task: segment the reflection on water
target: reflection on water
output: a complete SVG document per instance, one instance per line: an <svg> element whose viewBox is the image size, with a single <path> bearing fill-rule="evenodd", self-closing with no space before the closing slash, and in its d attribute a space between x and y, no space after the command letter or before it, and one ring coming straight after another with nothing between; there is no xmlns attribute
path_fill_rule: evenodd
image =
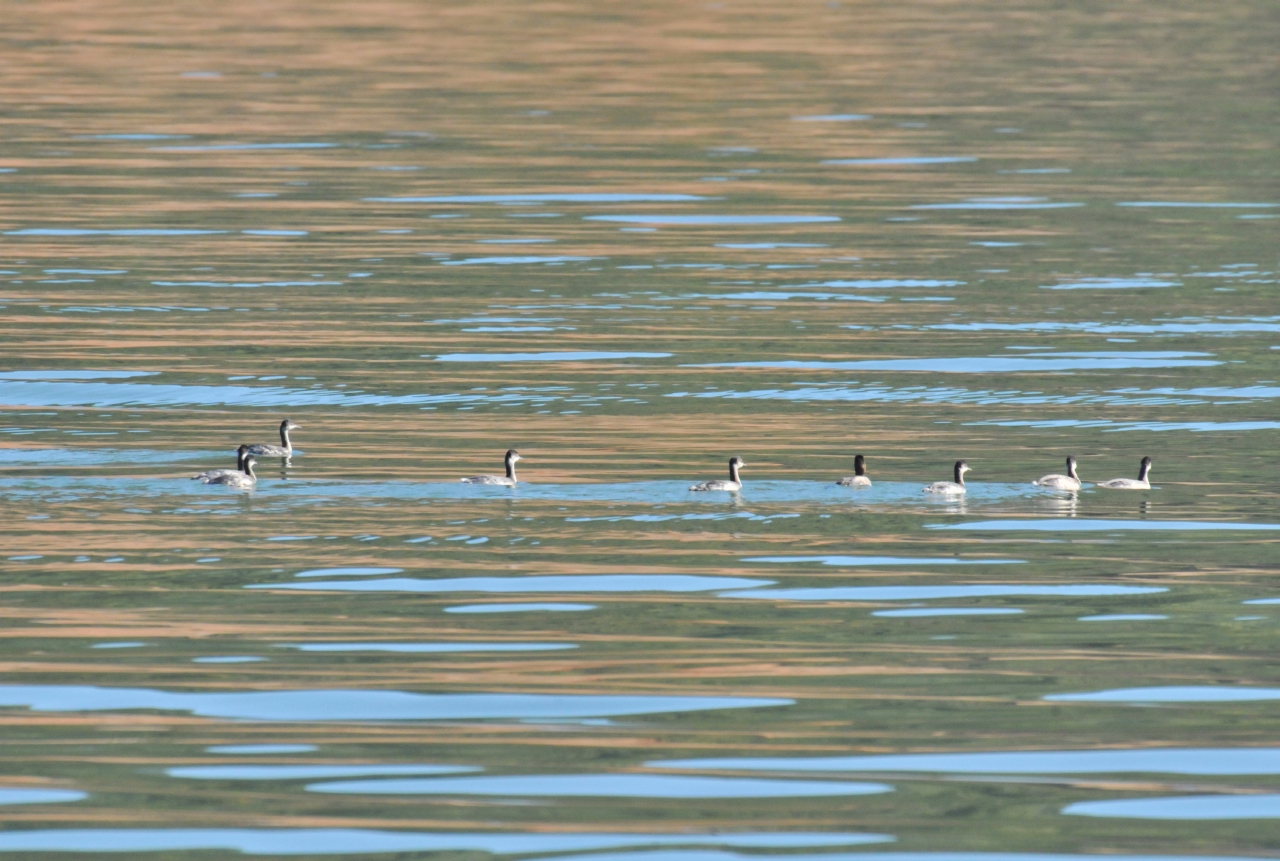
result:
<svg viewBox="0 0 1280 861"><path fill-rule="evenodd" d="M932 617L1014 615L1023 613L1023 610L1015 608L971 608L949 607L927 607L925 608L915 608L872 611L872 616L884 618L925 618Z"/></svg>
<svg viewBox="0 0 1280 861"><path fill-rule="evenodd" d="M1079 802L1066 806L1062 812L1066 815L1187 821L1192 820L1280 819L1280 794L1259 794L1255 795L1209 795L1127 799Z"/></svg>
<svg viewBox="0 0 1280 861"><path fill-rule="evenodd" d="M951 373L1035 373L1065 371L1087 371L1150 368L1205 367L1217 366L1222 362L1201 358L1212 353L1153 352L1061 353L1030 354L1025 356L953 357L930 359L909 359L842 361L806 361L792 360L713 363L702 367L774 368L780 370L843 370Z"/></svg>
<svg viewBox="0 0 1280 861"><path fill-rule="evenodd" d="M479 771L480 767L470 766L428 765L219 765L174 767L164 770L169 777L205 780L297 780L408 775L431 775L450 774Z"/></svg>
<svg viewBox="0 0 1280 861"><path fill-rule="evenodd" d="M1142 595L1165 592L1167 588L1098 584L1036 585L1031 584L976 584L970 585L920 586L907 585L891 586L858 586L792 589L758 589L740 592L724 593L733 597L785 600L816 601L836 600L855 601L890 601L1019 596L1044 596L1077 597Z"/></svg>
<svg viewBox="0 0 1280 861"><path fill-rule="evenodd" d="M879 566L912 566L989 564L1023 564L1026 560L1014 559L980 559L933 557L852 556L848 555L827 555L823 556L796 556L750 557L742 560L746 562L775 563L780 564L814 562L827 566L846 567Z"/></svg>
<svg viewBox="0 0 1280 861"><path fill-rule="evenodd" d="M0 848L12 853L377 855L622 853L651 861L736 861L770 850L845 857L900 834L903 860L1077 859L1089 854L1274 855L1271 821L1063 816L1071 805L1167 796L1271 794L1279 627L1241 602L1275 602L1277 360L1274 146L1280 107L1268 87L1280 21L1259 3L1133 4L1104 11L1072 3L792 4L557 3L205 4L199 12L71 2L6 4L0 274L0 720L5 789L86 794L72 803L0 804ZM306 456L259 465L256 492L242 495L189 480L289 418L305 426ZM859 760L895 791L844 795L855 773L651 773L646 760ZM1072 453L1100 480L1154 458L1160 483L1150 491L1047 494L1029 482ZM461 484L513 447L528 457L514 488ZM740 494L688 492L735 454L749 462ZM405 778L431 793L304 791L304 784ZM921 491L963 457L974 467L963 499L932 499ZM872 465L872 488L837 487L859 453Z"/></svg>
<svg viewBox="0 0 1280 861"><path fill-rule="evenodd" d="M1280 699L1280 689L1255 687L1168 686L1164 687L1130 688L1081 693L1056 694L1045 696L1044 700L1064 702L1137 703L1253 702Z"/></svg>
<svg viewBox="0 0 1280 861"><path fill-rule="evenodd" d="M1280 748L1215 749L1177 748L1149 749L1015 751L795 758L728 758L656 761L647 763L650 767L742 771L812 771L831 772L860 771L1010 774L1160 773L1206 775L1280 775Z"/></svg>
<svg viewBox="0 0 1280 861"><path fill-rule="evenodd" d="M576 644L563 643L375 643L314 643L278 644L283 648L289 648L304 652L328 653L365 652L383 652L409 654L428 653L501 652L553 651L578 648Z"/></svg>
<svg viewBox="0 0 1280 861"><path fill-rule="evenodd" d="M472 833L448 831L388 831L348 828L81 828L0 832L0 852L141 852L213 850L233 851L249 855L358 855L400 852L481 852L498 855L591 851L636 846L682 846L715 845L761 848L848 846L892 841L892 837L879 834L830 833L649 834L603 833L554 834Z"/></svg>
<svg viewBox="0 0 1280 861"><path fill-rule="evenodd" d="M891 786L876 783L726 778L648 774L538 774L415 780L408 779L347 781L307 785L308 791L341 794L412 795L433 794L458 795L627 797L632 798L765 798L867 795L893 791Z"/></svg>
<svg viewBox="0 0 1280 861"><path fill-rule="evenodd" d="M652 696L505 694L420 694L398 691L318 690L260 691L219 693L190 693L145 689L47 685L39 686L0 685L0 705L24 707L45 712L149 710L182 711L205 717L266 721L303 721L440 720L512 718L565 718L780 706L792 705L793 700L769 698Z"/></svg>
<svg viewBox="0 0 1280 861"><path fill-rule="evenodd" d="M87 793L81 791L58 789L44 789L0 786L0 806L70 802L79 801L88 797Z"/></svg>
<svg viewBox="0 0 1280 861"><path fill-rule="evenodd" d="M564 577L468 578L448 578L433 580L410 578L389 578L373 580L349 581L340 580L302 583L251 584L245 588L315 591L457 593L462 592L518 593L575 593L696 592L720 589L736 589L770 585L775 581L681 575L585 575Z"/></svg>
<svg viewBox="0 0 1280 861"><path fill-rule="evenodd" d="M1079 621L1095 622L1100 621L1137 621L1164 620L1170 618L1166 615L1158 614L1101 614L1099 615L1085 616L1079 617Z"/></svg>
<svg viewBox="0 0 1280 861"><path fill-rule="evenodd" d="M1069 520L1007 520L983 521L953 524L927 524L924 528L981 531L1093 532L1100 531L1271 531L1280 529L1280 524L1191 521L1129 520L1103 520L1087 518L1078 518Z"/></svg>
<svg viewBox="0 0 1280 861"><path fill-rule="evenodd" d="M206 748L206 752L219 754L234 755L270 755L315 752L318 746L305 744L245 744L243 745L217 745Z"/></svg>
<svg viewBox="0 0 1280 861"><path fill-rule="evenodd" d="M458 614L520 613L525 612L578 612L596 609L595 605L575 603L492 603L484 604L462 605L444 608L444 612Z"/></svg>

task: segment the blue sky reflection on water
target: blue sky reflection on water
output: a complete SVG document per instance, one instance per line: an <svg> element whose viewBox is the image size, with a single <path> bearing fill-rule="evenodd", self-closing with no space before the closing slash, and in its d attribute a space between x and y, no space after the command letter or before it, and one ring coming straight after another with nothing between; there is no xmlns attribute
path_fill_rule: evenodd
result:
<svg viewBox="0 0 1280 861"><path fill-rule="evenodd" d="M1280 819L1280 794L1241 794L1237 795L1211 795L1138 798L1076 802L1062 809L1062 814L1080 816L1187 821L1206 820Z"/></svg>
<svg viewBox="0 0 1280 861"><path fill-rule="evenodd" d="M892 842L892 836L872 833L822 832L638 834L595 832L556 834L534 833L388 830L348 828L72 828L68 829L23 830L0 833L0 852L140 852L214 850L234 851L249 855L359 855L401 852L479 852L497 855L537 854L555 852L583 852L651 846L731 846L756 849L833 847Z"/></svg>
<svg viewBox="0 0 1280 861"><path fill-rule="evenodd" d="M312 784L307 786L307 791L336 794L415 795L479 795L553 797L575 796L645 798L768 798L867 795L891 792L893 787L880 783L755 779L652 774L532 774L426 779L367 780Z"/></svg>
<svg viewBox="0 0 1280 861"><path fill-rule="evenodd" d="M296 690L193 693L134 688L61 685L0 685L0 705L29 708L35 712L121 711L140 710L179 711L210 718L268 721L387 721L591 717L792 705L791 699L767 698L623 695L481 694L452 693L422 694L390 690Z"/></svg>
<svg viewBox="0 0 1280 861"><path fill-rule="evenodd" d="M1195 775L1280 775L1280 748L1166 748L1136 749L993 751L823 757L714 758L652 761L645 764L654 768L741 771L852 772L858 771L999 774L1088 774L1149 773Z"/></svg>

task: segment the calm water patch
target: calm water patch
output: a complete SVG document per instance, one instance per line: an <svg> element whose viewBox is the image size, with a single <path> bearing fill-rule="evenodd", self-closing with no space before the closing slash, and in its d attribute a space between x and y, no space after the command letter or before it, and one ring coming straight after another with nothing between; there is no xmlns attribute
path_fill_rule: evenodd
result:
<svg viewBox="0 0 1280 861"><path fill-rule="evenodd" d="M308 785L307 791L341 794L378 794L483 795L553 797L708 798L772 798L864 795L891 792L892 786L874 783L726 778L651 774L532 774L414 780L410 779L349 781Z"/></svg>
<svg viewBox="0 0 1280 861"><path fill-rule="evenodd" d="M1280 524L1215 522L1209 521L1109 520L1103 519L1074 518L1062 519L995 520L953 524L928 524L923 528L940 530L1007 531L1081 532L1102 531L1271 531L1280 529Z"/></svg>
<svg viewBox="0 0 1280 861"><path fill-rule="evenodd" d="M518 613L519 612L581 612L596 609L596 605L575 603L496 603L490 604L463 605L444 608L444 612L458 614Z"/></svg>
<svg viewBox="0 0 1280 861"><path fill-rule="evenodd" d="M472 203L519 204L554 202L578 203L684 202L699 201L711 199L700 195L674 194L613 193L592 192L588 193L574 193L466 195L426 197L376 197L364 199L371 202L468 204Z"/></svg>
<svg viewBox="0 0 1280 861"><path fill-rule="evenodd" d="M1042 285L1042 289L1063 290L1158 288L1181 286L1181 282L1139 278L1093 278L1050 285Z"/></svg>
<svg viewBox="0 0 1280 861"><path fill-rule="evenodd" d="M201 280L179 280L177 281L153 281L152 285L164 287L236 288L287 287L342 286L345 282L337 281L223 281Z"/></svg>
<svg viewBox="0 0 1280 861"><path fill-rule="evenodd" d="M848 159L835 159L822 161L824 164L837 165L870 166L893 166L900 165L909 166L975 162L979 160L975 157L956 156L914 157L906 156L902 157L891 157Z"/></svg>
<svg viewBox="0 0 1280 861"><path fill-rule="evenodd" d="M1038 373L1058 371L1092 371L1153 368L1206 367L1221 365L1221 361L1202 358L1214 354L1169 351L1124 353L1119 351L1103 353L1048 353L1020 356L957 357L846 361L775 360L724 362L681 366L698 368L733 367L768 368L780 370L827 370L953 373Z"/></svg>
<svg viewBox="0 0 1280 861"><path fill-rule="evenodd" d="M212 664L229 664L252 663L261 662L267 659L259 656L205 656L192 659L193 663Z"/></svg>
<svg viewBox="0 0 1280 861"><path fill-rule="evenodd" d="M1076 322L1038 321L1014 323L1000 322L949 322L928 325L922 328L930 330L964 332L996 331L1017 332L1068 332L1077 331L1097 334L1218 335L1226 336L1259 332L1271 333L1280 331L1280 322L1273 318L1253 318L1247 321L1231 318L1220 318L1143 322Z"/></svg>
<svg viewBox="0 0 1280 861"><path fill-rule="evenodd" d="M1027 197L984 197L980 198L970 198L961 202L926 204L913 205L909 208L916 210L1039 210L1084 207L1085 203L1071 202L1052 202L1045 198Z"/></svg>
<svg viewBox="0 0 1280 861"><path fill-rule="evenodd" d="M1142 396L1088 392L1055 394L1014 389L969 389L951 386L915 386L895 387L877 383L858 386L834 384L795 384L788 389L724 390L668 393L665 397L685 397L812 402L853 402L872 401L893 403L906 402L943 403L1008 404L1038 405L1043 404L1069 405L1074 404L1130 405L1145 404L1155 405L1204 403L1206 401L1165 394L1141 394L1138 389L1130 390ZM1043 419L1026 421L1034 426L1040 422L1068 422L1070 426L1088 426L1095 420L1105 426L1113 424L1106 419ZM1003 420L1000 426L1008 426L1013 420Z"/></svg>
<svg viewBox="0 0 1280 861"><path fill-rule="evenodd" d="M274 142L270 143L240 143L197 145L189 145L154 147L148 148L157 151L180 152L248 151L259 150L329 149L338 147L340 144L325 142Z"/></svg>
<svg viewBox="0 0 1280 861"><path fill-rule="evenodd" d="M781 248L823 248L829 246L819 243L770 242L750 242L746 243L716 243L714 247L747 250L767 250Z"/></svg>
<svg viewBox="0 0 1280 861"><path fill-rule="evenodd" d="M1213 686L1162 686L1156 687L1127 688L1091 692L1048 695L1042 698L1049 701L1070 702L1137 703L1246 702L1275 700L1280 699L1280 688Z"/></svg>
<svg viewBox="0 0 1280 861"><path fill-rule="evenodd" d="M718 834L686 833L669 834L583 833L458 832L324 828L103 828L73 828L0 832L0 851L117 852L140 852L213 850L234 851L247 855L325 855L412 852L479 852L501 855L597 851L618 848L650 846L728 846L761 849L850 846L894 841L892 836L879 834L790 832Z"/></svg>
<svg viewBox="0 0 1280 861"><path fill-rule="evenodd" d="M498 265L547 264L560 264L572 262L583 262L598 259L593 257L560 255L562 256L493 256L473 258L443 260L439 261L442 266Z"/></svg>
<svg viewBox="0 0 1280 861"><path fill-rule="evenodd" d="M361 765L221 765L173 767L165 770L166 775L176 778L208 780L305 780L337 778L408 775L434 775L463 773L481 771L481 767L431 764L412 764L394 765L365 764Z"/></svg>
<svg viewBox="0 0 1280 861"><path fill-rule="evenodd" d="M1026 560L1014 559L975 559L952 557L911 557L877 556L821 555L817 556L782 556L748 557L741 560L745 562L776 563L780 564L817 562L827 566L851 567L860 566L895 566L899 565L914 566L988 564L1023 564Z"/></svg>
<svg viewBox="0 0 1280 861"><path fill-rule="evenodd" d="M1022 614L1024 610L1013 608L968 608L946 607L931 607L927 608L916 608L874 611L870 614L875 617L896 618L916 618L939 617L1013 615Z"/></svg>
<svg viewBox="0 0 1280 861"><path fill-rule="evenodd" d="M226 234L225 230L158 228L113 229L51 228L28 228L16 230L5 231L3 235L22 236L66 237L101 236L130 237L159 236L192 236Z"/></svg>
<svg viewBox="0 0 1280 861"><path fill-rule="evenodd" d="M1119 423L1106 420L1077 420L1061 419L1044 421L1024 420L964 423L968 426L986 426L1052 428L1085 427L1102 429L1105 433L1186 431L1198 433L1233 432L1280 429L1280 421L1250 421L1228 422L1201 421L1197 422L1137 422Z"/></svg>
<svg viewBox="0 0 1280 861"><path fill-rule="evenodd" d="M90 648L95 649L121 649L142 648L151 644L139 641L121 641L119 642L109 642L93 644Z"/></svg>
<svg viewBox="0 0 1280 861"><path fill-rule="evenodd" d="M1078 617L1078 621L1095 622L1132 621L1146 621L1165 620L1169 618L1167 615L1157 614L1104 614L1081 617Z"/></svg>
<svg viewBox="0 0 1280 861"><path fill-rule="evenodd" d="M1143 208L1271 208L1280 207L1280 203L1234 202L1187 202L1165 201L1132 201L1130 202L1119 202L1114 205L1120 207Z"/></svg>
<svg viewBox="0 0 1280 861"><path fill-rule="evenodd" d="M1018 596L1044 597L1049 596L1068 597L1123 596L1163 593L1169 590L1162 587L1130 586L1110 584L1074 584L1052 585L1024 584L958 584L930 586L898 585L894 586L853 586L782 589L757 589L749 591L719 593L724 597L811 601L897 601Z"/></svg>
<svg viewBox="0 0 1280 861"><path fill-rule="evenodd" d="M472 592L511 593L577 593L694 592L721 589L741 589L770 585L775 581L740 578L685 575L637 575L591 575L441 578L437 579L393 578L370 580L297 583L254 584L244 587L251 589L285 589L309 591L347 591L441 593Z"/></svg>
<svg viewBox="0 0 1280 861"><path fill-rule="evenodd" d="M205 748L206 752L217 754L234 755L266 755L302 753L314 752L318 750L317 745L303 744L239 744L235 745L218 745Z"/></svg>
<svg viewBox="0 0 1280 861"><path fill-rule="evenodd" d="M1160 773L1195 775L1280 775L1280 748L1255 748L1158 748L1083 750L1009 751L820 757L754 758L715 758L653 761L645 764L650 767L663 768L762 771L862 771L1015 774Z"/></svg>
<svg viewBox="0 0 1280 861"><path fill-rule="evenodd" d="M76 790L34 788L26 787L8 787L0 786L0 806L12 805L71 802L83 800L88 797L88 793Z"/></svg>
<svg viewBox="0 0 1280 861"><path fill-rule="evenodd" d="M1194 820L1280 819L1280 794L1231 794L1125 799L1078 802L1063 808L1062 813L1068 815L1102 817L1133 818L1183 821Z"/></svg>
<svg viewBox="0 0 1280 861"><path fill-rule="evenodd" d="M525 402L544 399L534 393L467 393L384 395L358 391L345 392L318 388L289 388L280 386L196 385L54 381L47 382L0 380L0 402L12 405L48 407L67 406L119 407L126 406L233 406L260 407L444 405ZM460 361L486 361L486 359L463 359Z"/></svg>
<svg viewBox="0 0 1280 861"><path fill-rule="evenodd" d="M789 854L786 861L1097 861L1098 854L1082 854L1078 855L1018 852L918 852L876 852L805 854ZM760 856L717 850L650 850L646 851L601 853L588 856L593 861L749 861ZM1246 857L1107 854L1117 861L1255 861ZM570 861L571 855L546 858L544 861ZM871 842L893 842L888 840Z"/></svg>
<svg viewBox="0 0 1280 861"><path fill-rule="evenodd" d="M861 121L871 119L873 115L865 114L827 114L825 115L813 115L795 116L791 118L793 121L802 122L846 122Z"/></svg>
<svg viewBox="0 0 1280 861"><path fill-rule="evenodd" d="M880 303L886 301L887 297L875 296L785 291L741 291L717 294L682 294L679 298L683 300L712 299L753 302L776 302L797 299L815 301L843 301Z"/></svg>
<svg viewBox="0 0 1280 861"><path fill-rule="evenodd" d="M641 358L669 358L673 354L658 352L555 351L532 353L459 353L438 355L434 357L436 361L457 362L557 362L602 361ZM423 358L433 358L428 354Z"/></svg>
<svg viewBox="0 0 1280 861"><path fill-rule="evenodd" d="M925 279L839 279L834 280L793 285L798 288L815 288L819 287L838 288L873 289L882 289L908 287L952 287L965 285L965 281Z"/></svg>
<svg viewBox="0 0 1280 861"><path fill-rule="evenodd" d="M298 573L294 576L301 578L337 576L371 576L401 573L404 569L391 567L338 567L332 568L309 569Z"/></svg>
<svg viewBox="0 0 1280 861"><path fill-rule="evenodd" d="M751 708L793 705L794 700L772 698L619 695L566 695L503 693L422 694L390 690L292 690L208 693L175 692L141 688L115 688L68 685L0 685L0 706L27 707L36 712L114 711L150 710L187 712L202 717L238 720L305 722L604 717L619 715L673 713L733 708Z"/></svg>
<svg viewBox="0 0 1280 861"><path fill-rule="evenodd" d="M635 214L633 215L608 215L584 216L585 220L613 222L696 226L701 225L762 225L785 224L827 223L841 221L841 217L824 215L795 215L773 214L741 215L717 215Z"/></svg>
<svg viewBox="0 0 1280 861"><path fill-rule="evenodd" d="M525 652L565 650L578 648L577 644L565 643L405 643L384 642L380 643L321 643L277 644L282 648L296 649L303 652L337 653L356 652L430 653L507 652Z"/></svg>

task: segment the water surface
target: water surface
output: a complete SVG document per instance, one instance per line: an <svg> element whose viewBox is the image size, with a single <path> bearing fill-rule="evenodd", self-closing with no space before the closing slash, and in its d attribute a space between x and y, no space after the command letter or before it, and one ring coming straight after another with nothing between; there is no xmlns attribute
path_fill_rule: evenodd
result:
<svg viewBox="0 0 1280 861"><path fill-rule="evenodd" d="M889 861L1068 861L1097 857L1274 857L1274 818L1196 818L1280 792L1271 752L1280 733L1276 565L1280 378L1274 86L1280 16L1259 0L1104 7L1057 3L528 3L226 4L147 9L75 1L5 5L0 236L0 753L11 804L0 804L0 849L16 857L499 856L734 861L775 854ZM282 420L296 421L294 457L261 459L252 493L191 481L197 471L232 467L237 444L275 441ZM1053 494L1030 482L1077 456L1085 488ZM1092 481L1133 474L1144 455L1155 459L1151 491L1107 492ZM466 485L459 478L498 471L509 448L522 453L516 488ZM745 461L742 492L691 493L737 455ZM935 499L921 489L970 463L965 496ZM837 487L862 454L874 485ZM1134 806L1186 816L1074 815ZM364 791L402 778L430 791ZM678 774L645 763L705 762ZM894 790L852 794L864 777ZM356 780L362 791L307 791Z"/></svg>

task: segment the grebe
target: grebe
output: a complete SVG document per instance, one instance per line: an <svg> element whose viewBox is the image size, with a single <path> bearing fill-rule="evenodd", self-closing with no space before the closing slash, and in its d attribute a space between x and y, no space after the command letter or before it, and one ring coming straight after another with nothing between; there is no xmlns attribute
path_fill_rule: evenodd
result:
<svg viewBox="0 0 1280 861"><path fill-rule="evenodd" d="M209 470L192 477L193 480L201 480L206 483L218 476L237 475L242 473L243 469L243 462L250 446L242 444L237 448L237 466L236 470L224 469Z"/></svg>
<svg viewBox="0 0 1280 861"><path fill-rule="evenodd" d="M1100 488L1115 489L1146 490L1150 489L1149 474L1153 461L1149 456L1143 456L1140 465L1140 471L1138 479L1118 478L1102 482L1098 482L1095 486Z"/></svg>
<svg viewBox="0 0 1280 861"><path fill-rule="evenodd" d="M217 484L239 489L253 489L256 485L256 476L253 469L256 462L254 457L250 454L245 456L243 463L243 472L217 476L206 481L207 484Z"/></svg>
<svg viewBox="0 0 1280 861"><path fill-rule="evenodd" d="M481 475L463 478L460 480L464 483L505 486L515 487L517 483L515 468L515 462L523 459L515 449L509 449L506 453L504 459L506 472L505 476Z"/></svg>
<svg viewBox="0 0 1280 861"><path fill-rule="evenodd" d="M293 447L288 433L294 429L299 429L301 426L288 419L281 422L279 430L282 445L277 446L272 444L256 444L248 446L248 453L260 457L275 457L290 458L293 453Z"/></svg>
<svg viewBox="0 0 1280 861"><path fill-rule="evenodd" d="M1067 475L1055 474L1046 475L1033 482L1033 485L1052 489L1070 491L1074 492L1080 490L1082 485L1076 471L1077 458L1069 455L1066 459Z"/></svg>
<svg viewBox="0 0 1280 861"><path fill-rule="evenodd" d="M855 475L841 478L837 483L840 486L848 487L863 488L873 486L870 478L866 476L865 457L860 454L855 457L854 465L855 469Z"/></svg>
<svg viewBox="0 0 1280 861"><path fill-rule="evenodd" d="M747 464L739 457L735 456L729 460L729 480L711 480L693 485L688 489L695 492L710 491L721 491L736 492L740 491L743 485L739 475L739 469Z"/></svg>
<svg viewBox="0 0 1280 861"><path fill-rule="evenodd" d="M971 469L965 460L959 460L954 465L954 481L941 481L932 483L923 488L923 492L946 495L964 495L967 491L963 475Z"/></svg>

